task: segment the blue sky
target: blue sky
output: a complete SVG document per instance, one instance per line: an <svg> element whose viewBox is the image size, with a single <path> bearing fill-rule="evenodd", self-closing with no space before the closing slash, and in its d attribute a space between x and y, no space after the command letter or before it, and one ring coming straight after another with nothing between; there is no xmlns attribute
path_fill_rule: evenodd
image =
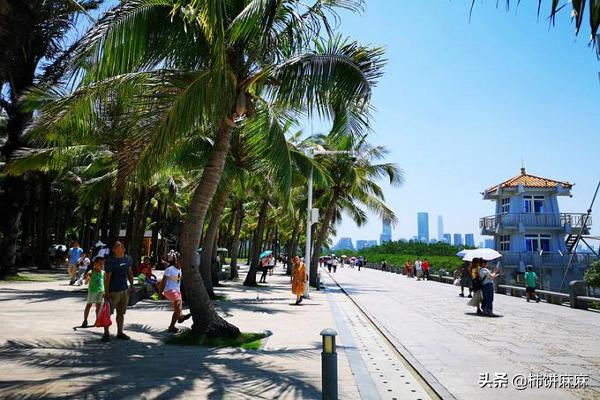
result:
<svg viewBox="0 0 600 400"><path fill-rule="evenodd" d="M469 23L469 1L396 1L370 0L363 15L343 14L341 29L343 33L363 42L385 47L388 63L384 75L374 93L373 143L386 145L390 150L389 161L396 162L406 173L406 182L402 188L385 188L387 202L397 215L400 223L394 228L393 239L409 238L416 234L416 212L425 211L430 213L430 235L437 235L437 215L443 214L446 232L474 232L478 243L478 218L492 214L494 205L481 199L480 191L518 174L522 157L528 173L575 183L572 199L560 198L561 211L584 212L588 207L600 175L600 85L598 75L600 65L592 48L588 46L589 28L585 25L578 38L574 36L568 12L562 12L552 29L544 15L537 21L537 2L522 2L518 10L496 9L494 0L478 1ZM358 230L347 216L337 228L337 237L348 236L354 239L377 239L382 223L373 215L369 223ZM600 200L593 210L600 217Z"/></svg>
<svg viewBox="0 0 600 400"><path fill-rule="evenodd" d="M385 145L391 152L387 160L397 163L406 173L406 182L402 188L390 188L384 185L387 203L397 214L400 223L394 228L393 239L409 238L416 234L416 212L425 211L430 213L430 235L437 236L437 215L443 215L446 233L475 233L479 243L478 218L492 214L494 205L481 199L480 191L519 173L522 158L528 173L575 183L573 198L560 198L561 211L583 212L587 209L600 175L600 111L599 63L593 49L588 46L589 29L586 24L576 39L567 9L558 16L555 27L550 28L544 13L537 21L537 1L523 1L517 10L505 11L504 7L496 8L494 0L477 1L469 23L470 1L430 0L415 1L367 0L365 12L360 15L343 12L340 29L342 33L365 43L385 47L388 61L384 75L374 92L373 143ZM378 239L382 224L373 214L368 224L358 229L347 216L337 228L337 237L348 236L354 239ZM600 199L594 209L600 226ZM597 225L591 232L598 234L600 230ZM78 31L82 31L86 23L80 23ZM314 122L315 132L321 124Z"/></svg>

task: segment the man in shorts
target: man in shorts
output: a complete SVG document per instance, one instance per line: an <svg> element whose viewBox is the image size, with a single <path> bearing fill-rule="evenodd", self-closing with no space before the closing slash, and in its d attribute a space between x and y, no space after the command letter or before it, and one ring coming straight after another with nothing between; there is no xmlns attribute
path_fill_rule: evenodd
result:
<svg viewBox="0 0 600 400"><path fill-rule="evenodd" d="M83 249L79 245L78 241L74 241L71 247L68 252L68 271L70 279L70 285L73 285L77 279L77 272L78 270L77 265L83 253Z"/></svg>
<svg viewBox="0 0 600 400"><path fill-rule="evenodd" d="M533 270L532 265L528 265L525 272L524 277L526 285L526 301L534 300L539 303L541 299L537 295L535 290L537 285L537 274Z"/></svg>
<svg viewBox="0 0 600 400"><path fill-rule="evenodd" d="M179 332L179 329L175 327L175 323L177 322L181 323L191 317L191 314L183 315L181 291L180 287L181 277L181 261L178 260L173 263L175 264L168 267L164 272L160 287L160 291L171 303L173 307L173 313L168 331L175 333Z"/></svg>
<svg viewBox="0 0 600 400"><path fill-rule="evenodd" d="M118 331L116 338L124 340L130 340L129 336L123 333L124 317L128 303L128 292L134 290L133 282L132 261L130 257L125 254L125 247L120 241L116 241L112 247L112 254L106 259L105 266L105 299L110 301L111 314L116 310L116 319ZM110 341L109 327L105 327L102 340L106 342ZM126 281L129 281L129 289Z"/></svg>

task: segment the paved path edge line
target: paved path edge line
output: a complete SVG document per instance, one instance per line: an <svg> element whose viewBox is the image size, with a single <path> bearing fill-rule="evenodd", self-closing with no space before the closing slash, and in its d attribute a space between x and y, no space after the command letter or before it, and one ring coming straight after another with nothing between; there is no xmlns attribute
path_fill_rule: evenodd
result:
<svg viewBox="0 0 600 400"><path fill-rule="evenodd" d="M329 272L328 275L333 281L365 317L396 352L404 363L407 368L412 371L414 376L422 385L428 394L434 398L436 397L442 399L457 400L446 387L445 387L427 370L425 366L418 361L406 347L402 345L396 337L384 327L377 324L373 317L369 316L361 306L357 302L335 279Z"/></svg>

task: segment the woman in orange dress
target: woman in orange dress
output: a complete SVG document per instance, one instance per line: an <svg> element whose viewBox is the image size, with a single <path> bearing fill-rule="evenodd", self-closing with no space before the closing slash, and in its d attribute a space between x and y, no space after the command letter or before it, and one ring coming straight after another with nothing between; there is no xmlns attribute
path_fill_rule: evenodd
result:
<svg viewBox="0 0 600 400"><path fill-rule="evenodd" d="M300 260L299 256L295 256L293 259L294 269L292 275L292 293L296 295L296 305L300 304L303 298L304 290L307 279L306 267Z"/></svg>

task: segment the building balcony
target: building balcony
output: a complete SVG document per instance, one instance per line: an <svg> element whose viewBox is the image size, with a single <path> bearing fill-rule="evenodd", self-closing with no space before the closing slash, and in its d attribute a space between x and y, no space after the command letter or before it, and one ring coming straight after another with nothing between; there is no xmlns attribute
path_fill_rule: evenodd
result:
<svg viewBox="0 0 600 400"><path fill-rule="evenodd" d="M480 228L483 235L494 235L497 231L499 227L509 229L532 228L552 228L560 230L565 229L570 231L564 233L571 233L571 230L578 230L582 229L585 218L587 214L583 213L506 213L485 217L480 219ZM592 219L590 215L587 221L587 231L592 224Z"/></svg>
<svg viewBox="0 0 600 400"><path fill-rule="evenodd" d="M564 254L556 252L506 252L502 251L502 256L499 260L502 265L511 266L518 266L522 263L524 265L532 265L538 267L541 265L545 266L566 267L571 259L571 266L587 267L594 261L598 260L598 257L593 254L582 253L574 254L572 259L570 254Z"/></svg>

